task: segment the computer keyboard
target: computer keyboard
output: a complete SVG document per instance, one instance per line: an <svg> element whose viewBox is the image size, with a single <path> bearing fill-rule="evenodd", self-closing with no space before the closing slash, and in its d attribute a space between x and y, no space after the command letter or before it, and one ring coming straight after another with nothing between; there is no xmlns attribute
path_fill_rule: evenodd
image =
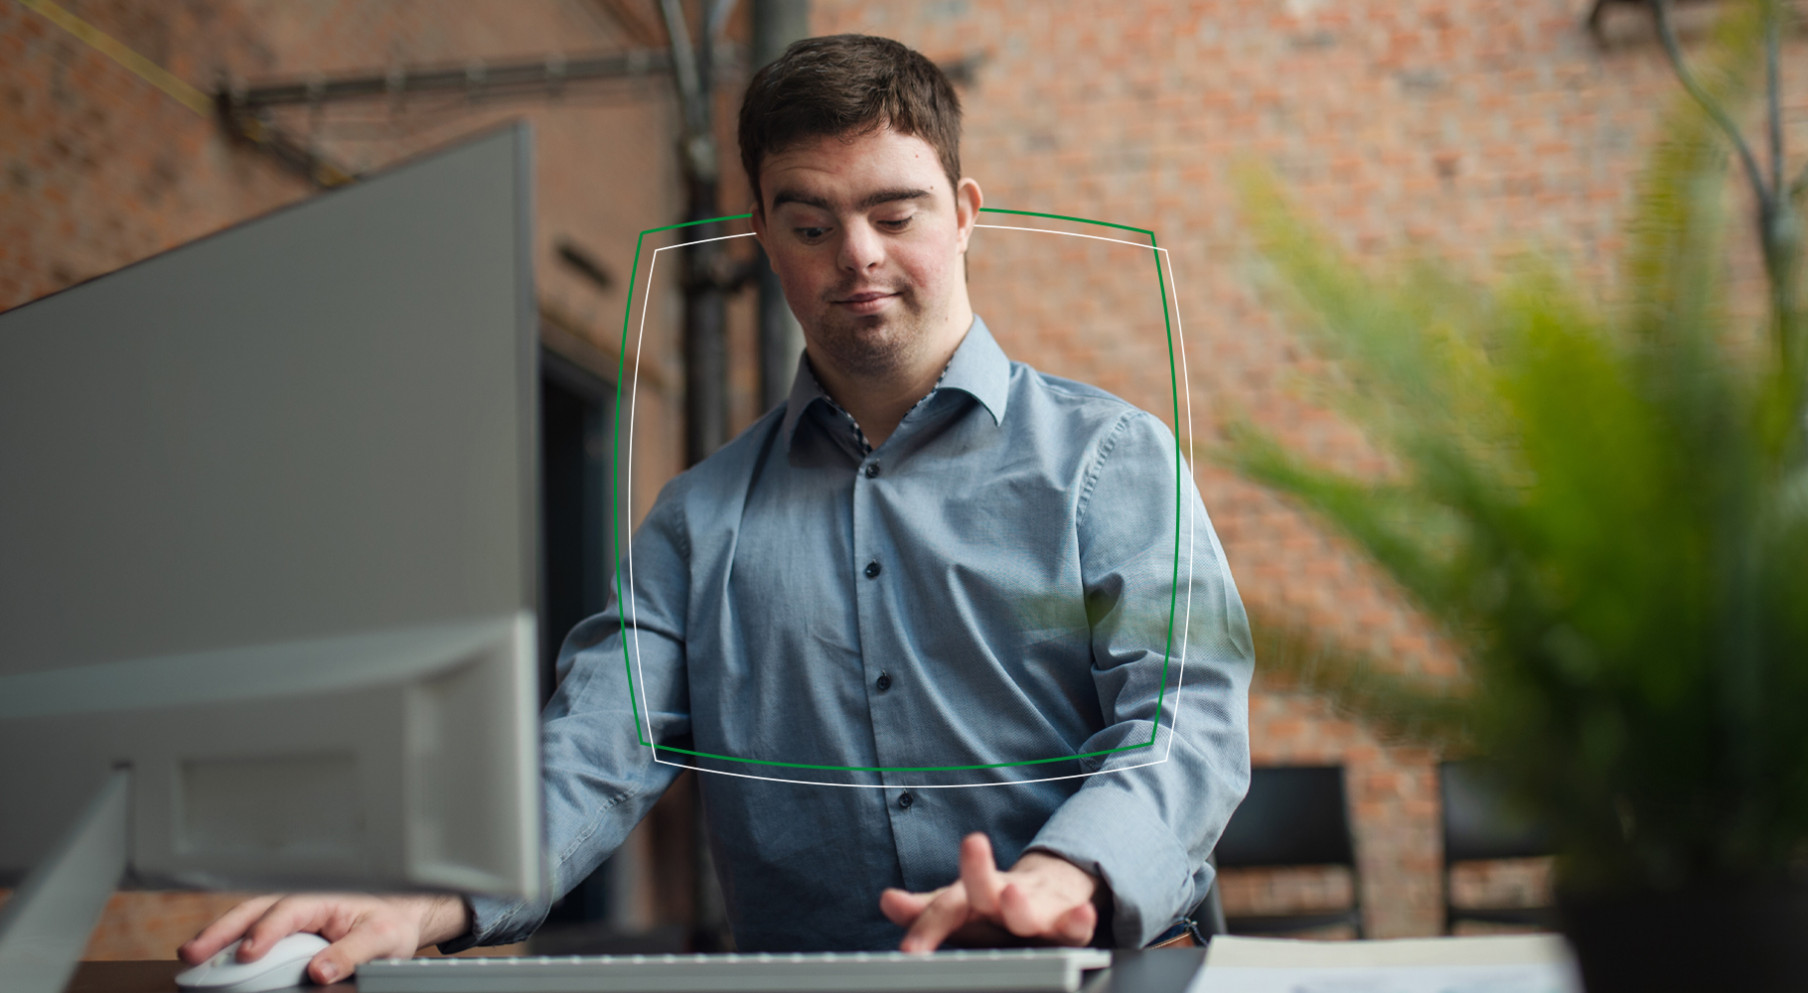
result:
<svg viewBox="0 0 1808 993"><path fill-rule="evenodd" d="M733 993L915 991L946 993L968 990L1070 993L1079 989L1083 971L1110 966L1110 952L1096 949L953 950L922 954L894 952L680 955L623 955L559 957L378 959L357 968L356 982L360 993Z"/></svg>

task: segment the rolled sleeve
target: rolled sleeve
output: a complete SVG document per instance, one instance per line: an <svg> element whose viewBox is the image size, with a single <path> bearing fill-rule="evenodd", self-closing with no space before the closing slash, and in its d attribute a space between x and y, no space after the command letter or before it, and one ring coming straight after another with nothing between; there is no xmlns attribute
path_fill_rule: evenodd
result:
<svg viewBox="0 0 1808 993"><path fill-rule="evenodd" d="M1115 945L1139 946L1169 926L1174 914L1162 908L1187 907L1195 886L1195 869L1187 850L1154 809L1132 789L1107 789L1091 783L1060 807L1035 838L1031 848L1055 854L1099 878L1112 894L1111 931Z"/></svg>
<svg viewBox="0 0 1808 993"><path fill-rule="evenodd" d="M527 901L511 901L479 896L468 896L463 898L473 926L465 934L436 946L443 955L451 955L472 947L507 944L525 940L544 920L548 905L536 905Z"/></svg>

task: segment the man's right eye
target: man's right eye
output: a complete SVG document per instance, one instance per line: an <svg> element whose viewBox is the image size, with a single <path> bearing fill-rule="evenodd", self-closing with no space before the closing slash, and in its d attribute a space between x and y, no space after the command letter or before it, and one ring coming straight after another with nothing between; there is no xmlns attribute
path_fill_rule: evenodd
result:
<svg viewBox="0 0 1808 993"><path fill-rule="evenodd" d="M802 227L794 229L799 238L805 241L815 241L819 240L826 235L827 229L820 227Z"/></svg>

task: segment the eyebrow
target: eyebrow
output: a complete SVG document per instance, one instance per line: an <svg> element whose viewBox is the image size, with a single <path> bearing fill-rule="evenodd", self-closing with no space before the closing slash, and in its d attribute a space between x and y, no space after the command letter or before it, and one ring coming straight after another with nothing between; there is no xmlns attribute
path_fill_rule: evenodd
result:
<svg viewBox="0 0 1808 993"><path fill-rule="evenodd" d="M866 196L855 205L857 210L866 210L887 203L926 198L931 195L930 190L899 188L876 191ZM774 197L772 209L776 210L788 203L796 203L832 212L833 208L829 201L821 197L790 190L781 190Z"/></svg>

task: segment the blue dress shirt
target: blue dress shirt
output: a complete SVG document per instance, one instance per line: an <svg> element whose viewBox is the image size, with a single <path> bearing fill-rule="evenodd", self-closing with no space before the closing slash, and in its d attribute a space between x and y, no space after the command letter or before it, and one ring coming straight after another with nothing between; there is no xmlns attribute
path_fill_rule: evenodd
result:
<svg viewBox="0 0 1808 993"><path fill-rule="evenodd" d="M1061 856L1104 879L1112 902L1100 925L1116 945L1139 946L1163 931L1204 897L1212 875L1205 859L1248 784L1247 689L1253 661L1247 619L1190 472L1178 472L1175 437L1158 419L1100 390L1010 362L977 318L936 388L873 450L801 362L789 401L665 488L631 543L622 597L571 632L559 657L560 686L542 718L545 819L554 890L567 892L613 852L685 764L699 767L706 822L736 942L744 950L895 948L904 933L878 911L885 886L925 892L957 879L960 838L984 830L1005 867L1031 847ZM473 898L474 932L449 947L518 941L543 921L547 906Z"/></svg>

